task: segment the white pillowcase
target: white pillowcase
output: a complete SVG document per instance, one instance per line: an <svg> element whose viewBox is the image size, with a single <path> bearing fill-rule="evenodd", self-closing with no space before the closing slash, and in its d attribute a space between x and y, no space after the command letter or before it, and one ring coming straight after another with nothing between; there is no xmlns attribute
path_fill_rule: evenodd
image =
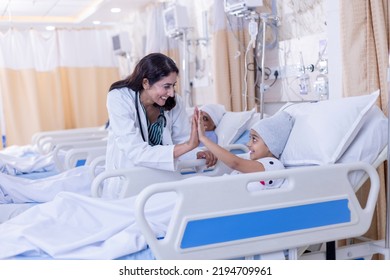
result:
<svg viewBox="0 0 390 280"><path fill-rule="evenodd" d="M223 116L215 131L218 137L218 144L223 146L234 143L247 128L248 124L256 110L254 109L250 111L236 112L226 112Z"/></svg>
<svg viewBox="0 0 390 280"><path fill-rule="evenodd" d="M375 103L379 95L379 89L369 95L350 97L334 100L330 100L313 103L300 103L292 105L286 105L280 110L285 110L295 118L295 123L281 157L281 161L287 166L335 163L341 156L358 133L364 122L368 111Z"/></svg>
<svg viewBox="0 0 390 280"><path fill-rule="evenodd" d="M360 161L373 164L382 150L383 150L388 142L388 119L376 105L371 108L367 114L366 119L361 129L351 144L337 162L338 163L347 163ZM349 177L351 183L354 188L359 188L358 184L365 174L365 171L353 171L355 172L350 172Z"/></svg>

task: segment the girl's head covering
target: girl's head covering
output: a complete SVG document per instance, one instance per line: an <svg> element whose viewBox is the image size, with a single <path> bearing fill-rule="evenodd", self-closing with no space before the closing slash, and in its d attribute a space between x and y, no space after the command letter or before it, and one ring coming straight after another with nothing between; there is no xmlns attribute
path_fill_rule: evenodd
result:
<svg viewBox="0 0 390 280"><path fill-rule="evenodd" d="M223 116L226 112L225 108L223 105L217 104L206 104L201 107L200 110L208 114L213 121L216 127L219 124Z"/></svg>
<svg viewBox="0 0 390 280"><path fill-rule="evenodd" d="M280 158L286 144L294 123L294 118L285 111L281 111L270 117L262 119L256 122L251 128L258 133L265 143L271 152L276 158Z"/></svg>

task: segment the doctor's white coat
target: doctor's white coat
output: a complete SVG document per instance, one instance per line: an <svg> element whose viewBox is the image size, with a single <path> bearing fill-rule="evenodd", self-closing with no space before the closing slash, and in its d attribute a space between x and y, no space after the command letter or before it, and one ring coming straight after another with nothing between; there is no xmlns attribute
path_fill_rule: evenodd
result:
<svg viewBox="0 0 390 280"><path fill-rule="evenodd" d="M147 142L148 136L148 132L146 116L138 99L138 103L140 119L139 121L137 115L135 92L127 88L123 88L110 91L107 98L107 107L110 124L108 130L108 139L106 159L106 169L109 170L139 166L147 167L165 170L175 170L175 160L173 154L174 144L182 143L188 140L190 133L190 121L187 115L184 104L180 96L176 94L176 106L171 110L165 112L166 121L166 126L163 133L163 145L151 146L143 140L141 133L140 122L142 126L142 131Z"/></svg>

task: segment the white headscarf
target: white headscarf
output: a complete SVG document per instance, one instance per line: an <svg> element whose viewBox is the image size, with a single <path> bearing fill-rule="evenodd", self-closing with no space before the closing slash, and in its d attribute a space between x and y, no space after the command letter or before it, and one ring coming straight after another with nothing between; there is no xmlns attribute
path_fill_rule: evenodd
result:
<svg viewBox="0 0 390 280"><path fill-rule="evenodd" d="M219 124L223 116L226 112L225 108L223 105L219 104L206 104L201 107L200 110L208 114L213 121L216 126Z"/></svg>
<svg viewBox="0 0 390 280"><path fill-rule="evenodd" d="M284 111L281 111L270 117L262 119L256 122L251 128L258 133L265 143L271 152L276 158L280 158L286 144L291 131L293 127L294 121L293 117Z"/></svg>

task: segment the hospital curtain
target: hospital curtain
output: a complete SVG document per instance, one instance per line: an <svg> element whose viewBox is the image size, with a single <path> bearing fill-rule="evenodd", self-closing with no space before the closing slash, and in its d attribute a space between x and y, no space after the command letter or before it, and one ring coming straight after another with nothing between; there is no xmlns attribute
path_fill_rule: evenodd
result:
<svg viewBox="0 0 390 280"><path fill-rule="evenodd" d="M387 108L388 100L387 69L389 63L390 43L390 31L389 27L390 7L388 0L355 0L352 5L347 1L340 1L341 21L342 62L343 66L343 96L354 96L367 94L377 89L381 91L380 98L378 104L387 116L389 108ZM383 239L385 236L386 220L386 171L383 164L378 170L381 180L381 191L379 195L376 212L372 225L369 231L366 235L370 238L377 239ZM363 187L359 192L360 199L364 202L367 195L367 188Z"/></svg>
<svg viewBox="0 0 390 280"><path fill-rule="evenodd" d="M245 109L245 105L247 102L247 110L251 109L255 107L255 76L253 71L248 71L246 82L250 86L245 87L245 65L254 63L253 50L250 50L245 64L245 53L249 39L249 34L247 30L248 21L242 18L231 16L227 16L224 11L223 0L215 0L213 10L212 52L213 56L213 75L214 90L217 102L224 105L227 110L236 111L241 111ZM243 92L247 87L247 93Z"/></svg>
<svg viewBox="0 0 390 280"><path fill-rule="evenodd" d="M11 29L0 35L0 90L3 106L5 127L8 145L23 145L31 143L31 136L37 131L53 130L104 125L107 120L107 114L105 106L106 95L110 84L119 79L119 72L112 52L111 37L108 30L58 30L51 32L39 32L33 29L22 31Z"/></svg>

